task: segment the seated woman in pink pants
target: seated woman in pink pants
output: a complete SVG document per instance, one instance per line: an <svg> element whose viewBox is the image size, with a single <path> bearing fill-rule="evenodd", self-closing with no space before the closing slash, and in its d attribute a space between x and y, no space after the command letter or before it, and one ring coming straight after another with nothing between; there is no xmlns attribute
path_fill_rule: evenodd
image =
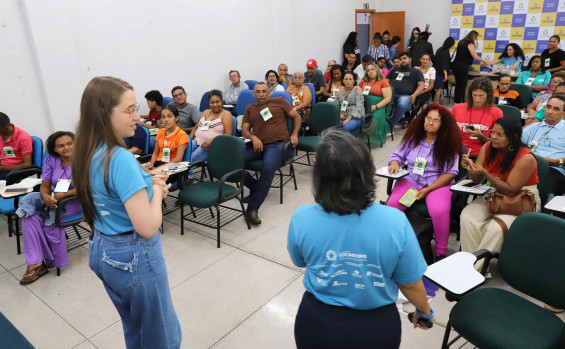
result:
<svg viewBox="0 0 565 349"><path fill-rule="evenodd" d="M445 258L449 233L451 202L452 195L450 188L458 171L459 156L461 151L461 136L455 120L449 110L438 104L430 104L421 111L408 128L398 148L388 159L389 173L397 173L403 164L407 163L410 174L396 182L387 205L403 211L407 209L407 206L399 202L406 192L411 188L418 190L416 200L425 200L432 220L434 230L436 261Z"/></svg>

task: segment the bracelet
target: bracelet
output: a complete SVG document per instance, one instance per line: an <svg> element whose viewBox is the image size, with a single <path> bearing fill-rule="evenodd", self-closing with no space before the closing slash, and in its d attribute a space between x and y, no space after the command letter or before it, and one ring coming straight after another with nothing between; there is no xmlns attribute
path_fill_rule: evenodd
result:
<svg viewBox="0 0 565 349"><path fill-rule="evenodd" d="M429 316L425 316L421 314L417 308L416 309L415 311L418 316L423 319L428 320L432 319L434 316L434 311L432 307L430 306L431 315Z"/></svg>

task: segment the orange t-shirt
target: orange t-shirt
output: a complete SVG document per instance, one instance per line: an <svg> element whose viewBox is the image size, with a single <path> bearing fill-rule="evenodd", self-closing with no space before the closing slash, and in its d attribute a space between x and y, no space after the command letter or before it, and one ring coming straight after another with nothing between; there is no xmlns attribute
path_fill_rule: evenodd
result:
<svg viewBox="0 0 565 349"><path fill-rule="evenodd" d="M188 144L189 140L188 136L185 131L177 127L177 129L171 134L165 137L165 128L159 129L156 138L156 144L159 148L159 152L158 154L157 161L162 161L163 148L170 148L171 153L170 158L172 161L176 156L177 150L179 146Z"/></svg>
<svg viewBox="0 0 565 349"><path fill-rule="evenodd" d="M371 90L370 88L369 94L375 96L383 97L382 90L383 88L387 87L391 87L389 82L385 79L381 79L373 83L370 83L365 81L361 81L358 85L363 91L366 85L367 86L371 86Z"/></svg>

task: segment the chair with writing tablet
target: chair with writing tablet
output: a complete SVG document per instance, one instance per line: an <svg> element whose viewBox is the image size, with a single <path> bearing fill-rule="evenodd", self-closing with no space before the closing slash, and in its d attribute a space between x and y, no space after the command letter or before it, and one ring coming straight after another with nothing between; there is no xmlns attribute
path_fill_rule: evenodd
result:
<svg viewBox="0 0 565 349"><path fill-rule="evenodd" d="M209 91L207 91L202 95L200 103L199 110L201 113L206 110L210 109L209 100Z"/></svg>
<svg viewBox="0 0 565 349"><path fill-rule="evenodd" d="M559 308L565 308L565 255L561 249L565 244L565 220L539 212L530 212L519 215L510 227L500 252L481 250L474 253L458 252L428 267L423 276L446 291L446 298L457 301L450 312L441 348L448 348L462 337L476 347L484 349L505 348L565 348L565 324L562 319L526 298L522 294L541 302ZM493 287L478 288L484 281L484 276L491 260L498 258L497 269L501 277L514 291ZM475 269L473 265L477 260L485 258L480 275ZM449 342L451 328L459 335Z"/></svg>
<svg viewBox="0 0 565 349"><path fill-rule="evenodd" d="M172 98L170 97L163 97L163 101L162 106L164 108L171 103L173 103L174 102Z"/></svg>
<svg viewBox="0 0 565 349"><path fill-rule="evenodd" d="M246 80L244 81L248 86L250 91L253 91L254 90L254 86L258 83L257 82L256 80Z"/></svg>

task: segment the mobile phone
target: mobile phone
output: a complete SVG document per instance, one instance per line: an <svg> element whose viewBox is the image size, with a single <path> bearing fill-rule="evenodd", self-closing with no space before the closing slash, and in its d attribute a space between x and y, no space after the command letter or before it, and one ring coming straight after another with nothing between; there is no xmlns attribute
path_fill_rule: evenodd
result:
<svg viewBox="0 0 565 349"><path fill-rule="evenodd" d="M475 130L475 126L473 125L467 125L465 126L467 129L474 130Z"/></svg>
<svg viewBox="0 0 565 349"><path fill-rule="evenodd" d="M462 185L462 186L467 187L472 187L476 186L480 184L479 182L476 182L472 181L474 182L470 182Z"/></svg>
<svg viewBox="0 0 565 349"><path fill-rule="evenodd" d="M176 163L171 163L169 166L169 170L176 170L178 168L178 164Z"/></svg>
<svg viewBox="0 0 565 349"><path fill-rule="evenodd" d="M28 190L25 188L7 188L5 191L5 193L24 193Z"/></svg>

